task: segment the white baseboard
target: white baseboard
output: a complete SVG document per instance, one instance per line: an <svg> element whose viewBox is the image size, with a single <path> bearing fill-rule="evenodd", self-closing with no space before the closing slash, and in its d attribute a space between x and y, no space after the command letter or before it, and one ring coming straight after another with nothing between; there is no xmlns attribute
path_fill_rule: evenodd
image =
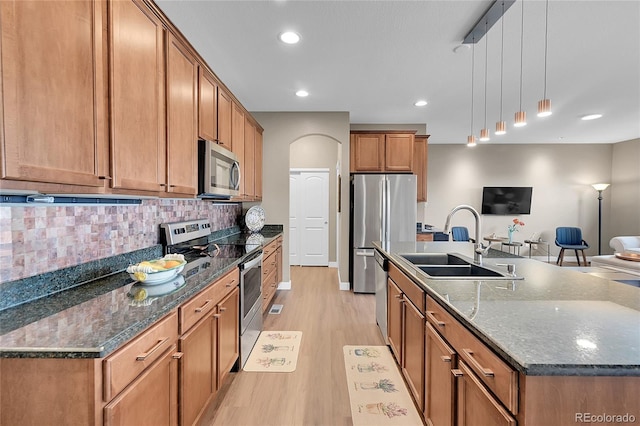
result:
<svg viewBox="0 0 640 426"><path fill-rule="evenodd" d="M328 267L333 268L338 268L338 263L334 261L335 262L329 262Z"/></svg>
<svg viewBox="0 0 640 426"><path fill-rule="evenodd" d="M339 282L339 289L343 291L349 291L350 289L350 283L348 282Z"/></svg>
<svg viewBox="0 0 640 426"><path fill-rule="evenodd" d="M277 287L277 290L291 290L291 281L286 281L288 282L280 282Z"/></svg>

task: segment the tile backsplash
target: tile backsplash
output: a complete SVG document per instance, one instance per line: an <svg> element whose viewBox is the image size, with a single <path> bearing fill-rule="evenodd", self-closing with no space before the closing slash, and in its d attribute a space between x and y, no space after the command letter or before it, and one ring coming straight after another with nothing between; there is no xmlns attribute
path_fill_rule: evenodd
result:
<svg viewBox="0 0 640 426"><path fill-rule="evenodd" d="M214 231L237 225L242 214L242 206L238 204L214 204L209 201L169 199L144 199L140 205L90 205L40 206L0 206L0 282L11 281L148 247L159 243L159 224L164 223L205 218L209 218Z"/></svg>

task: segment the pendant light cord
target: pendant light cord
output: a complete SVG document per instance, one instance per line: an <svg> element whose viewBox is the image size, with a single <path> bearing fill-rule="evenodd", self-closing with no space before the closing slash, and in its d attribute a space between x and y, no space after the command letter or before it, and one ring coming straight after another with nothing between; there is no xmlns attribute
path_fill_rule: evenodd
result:
<svg viewBox="0 0 640 426"><path fill-rule="evenodd" d="M523 44L524 22L524 0L522 0L521 13L521 48L521 61L520 66L521 64L520 75L520 106L519 110L522 111L522 94L523 72Z"/></svg>
<svg viewBox="0 0 640 426"><path fill-rule="evenodd" d="M546 94L547 86L547 50L548 28L548 18L549 0L546 0L545 21L545 45L544 52L545 50L544 73L544 92L543 99L547 98Z"/></svg>
<svg viewBox="0 0 640 426"><path fill-rule="evenodd" d="M484 102L484 128L487 129L487 85L488 63L488 24L485 20L485 73Z"/></svg>
<svg viewBox="0 0 640 426"><path fill-rule="evenodd" d="M473 135L473 129L474 107L474 74L475 52L475 35L473 38L472 49L472 53L471 86L471 128L470 135Z"/></svg>
<svg viewBox="0 0 640 426"><path fill-rule="evenodd" d="M504 6L504 0L502 3L501 32L501 54L500 77L500 121L503 122L503 67L504 59L503 61L504 39L504 15L505 11Z"/></svg>

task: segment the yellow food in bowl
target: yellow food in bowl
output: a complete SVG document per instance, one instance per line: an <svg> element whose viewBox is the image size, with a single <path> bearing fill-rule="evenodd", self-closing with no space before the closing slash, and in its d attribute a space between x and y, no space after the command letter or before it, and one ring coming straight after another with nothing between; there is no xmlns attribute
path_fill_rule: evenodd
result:
<svg viewBox="0 0 640 426"><path fill-rule="evenodd" d="M173 268L178 266L182 264L182 262L175 260L166 260L164 264L164 267L167 269Z"/></svg>

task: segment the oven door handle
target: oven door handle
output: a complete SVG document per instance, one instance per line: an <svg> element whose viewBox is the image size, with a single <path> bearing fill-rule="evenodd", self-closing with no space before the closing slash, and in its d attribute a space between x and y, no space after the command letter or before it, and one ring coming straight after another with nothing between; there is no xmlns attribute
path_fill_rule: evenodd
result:
<svg viewBox="0 0 640 426"><path fill-rule="evenodd" d="M262 255L260 255L255 258L245 263L241 263L241 269L243 270L247 270L252 268L258 265L262 262Z"/></svg>

